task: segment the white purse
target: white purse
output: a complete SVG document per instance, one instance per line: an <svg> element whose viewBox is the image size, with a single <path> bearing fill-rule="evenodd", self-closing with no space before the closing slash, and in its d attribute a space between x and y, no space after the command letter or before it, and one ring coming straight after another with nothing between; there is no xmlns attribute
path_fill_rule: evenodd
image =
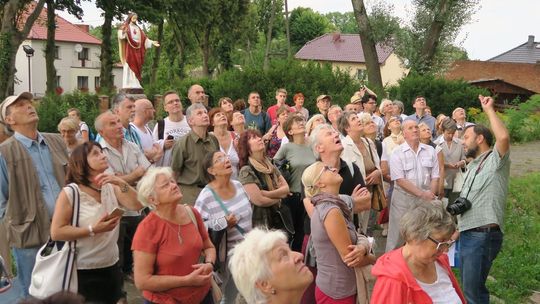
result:
<svg viewBox="0 0 540 304"><path fill-rule="evenodd" d="M455 176L453 184L453 192L461 192L465 179L465 177L467 173L467 171L463 171L460 169L459 169Z"/></svg>
<svg viewBox="0 0 540 304"><path fill-rule="evenodd" d="M38 299L42 299L61 291L68 291L76 293L78 288L76 261L76 241L54 241L49 238L48 242L42 247L38 251L35 264L32 272L31 283L29 290L30 295ZM72 226L77 227L79 220L80 197L78 188L74 183L69 185L73 192L73 199Z"/></svg>

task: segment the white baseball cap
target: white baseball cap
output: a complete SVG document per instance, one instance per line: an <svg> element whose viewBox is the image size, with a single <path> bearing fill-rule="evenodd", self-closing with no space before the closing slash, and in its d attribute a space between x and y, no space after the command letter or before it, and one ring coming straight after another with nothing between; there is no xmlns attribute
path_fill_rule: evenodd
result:
<svg viewBox="0 0 540 304"><path fill-rule="evenodd" d="M27 92L23 92L18 95L13 95L6 98L4 100L0 105L0 120L4 121L6 116L7 108L14 103L20 99L27 99L31 101L33 99L33 95L31 93Z"/></svg>

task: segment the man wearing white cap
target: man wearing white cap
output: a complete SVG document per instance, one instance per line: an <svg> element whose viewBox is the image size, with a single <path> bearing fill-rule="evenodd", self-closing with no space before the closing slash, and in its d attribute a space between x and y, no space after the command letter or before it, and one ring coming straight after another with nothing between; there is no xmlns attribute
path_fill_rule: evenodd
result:
<svg viewBox="0 0 540 304"><path fill-rule="evenodd" d="M14 133L12 137L0 145L0 218L6 217L8 240L16 261L18 278L22 286L22 297L27 297L31 279L31 275L38 249L47 241L50 230L50 223L57 198L65 179L65 169L68 158L66 146L59 134L48 134L38 132L37 127L39 118L32 103L33 95L25 92L15 96L9 96L0 105L0 118Z"/></svg>

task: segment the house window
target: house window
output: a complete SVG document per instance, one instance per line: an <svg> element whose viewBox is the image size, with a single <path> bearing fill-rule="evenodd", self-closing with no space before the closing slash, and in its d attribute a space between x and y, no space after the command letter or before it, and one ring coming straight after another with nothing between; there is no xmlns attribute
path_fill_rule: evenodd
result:
<svg viewBox="0 0 540 304"><path fill-rule="evenodd" d="M356 75L358 80L365 81L367 81L367 70L363 69L357 69L357 75Z"/></svg>
<svg viewBox="0 0 540 304"><path fill-rule="evenodd" d="M88 90L88 76L78 76L77 79L77 89L83 91Z"/></svg>
<svg viewBox="0 0 540 304"><path fill-rule="evenodd" d="M54 57L56 59L60 59L59 52L60 54L60 48L59 46L55 46Z"/></svg>
<svg viewBox="0 0 540 304"><path fill-rule="evenodd" d="M78 59L81 60L89 60L89 49L87 48L83 48L81 52L78 53Z"/></svg>
<svg viewBox="0 0 540 304"><path fill-rule="evenodd" d="M61 87L61 76L56 76L56 87Z"/></svg>
<svg viewBox="0 0 540 304"><path fill-rule="evenodd" d="M98 76L94 77L95 81L95 89L97 90L100 86L100 78L101 77Z"/></svg>

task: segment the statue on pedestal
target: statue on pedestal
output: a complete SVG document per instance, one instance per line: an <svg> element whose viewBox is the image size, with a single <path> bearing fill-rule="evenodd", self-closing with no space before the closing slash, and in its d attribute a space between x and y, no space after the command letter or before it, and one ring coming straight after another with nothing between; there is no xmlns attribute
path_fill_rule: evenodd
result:
<svg viewBox="0 0 540 304"><path fill-rule="evenodd" d="M118 31L119 49L120 58L123 66L122 89L142 89L141 83L142 66L143 66L146 49L150 48L153 46L158 47L160 46L159 42L149 39L143 31L137 24L137 19L138 17L136 13L130 13L124 23Z"/></svg>

